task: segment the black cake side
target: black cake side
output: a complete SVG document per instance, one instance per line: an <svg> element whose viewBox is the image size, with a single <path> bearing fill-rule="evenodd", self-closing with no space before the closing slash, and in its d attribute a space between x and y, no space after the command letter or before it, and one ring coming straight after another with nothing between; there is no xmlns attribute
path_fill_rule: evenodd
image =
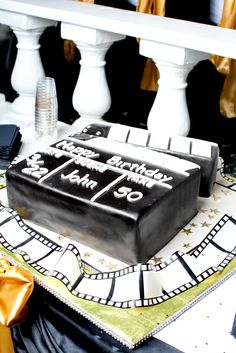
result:
<svg viewBox="0 0 236 353"><path fill-rule="evenodd" d="M105 139L76 134L66 138L14 165L7 172L6 177L9 206L15 208L23 217L106 254L129 263L145 262L171 240L181 228L185 226L197 212L197 200L200 182L200 169L198 165L178 158L144 148Z"/></svg>

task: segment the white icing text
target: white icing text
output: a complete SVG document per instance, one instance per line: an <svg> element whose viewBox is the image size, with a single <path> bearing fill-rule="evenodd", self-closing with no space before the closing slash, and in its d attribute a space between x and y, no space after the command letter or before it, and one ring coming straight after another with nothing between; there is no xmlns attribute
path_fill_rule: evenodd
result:
<svg viewBox="0 0 236 353"><path fill-rule="evenodd" d="M75 146L73 142L69 142L65 140L63 140L56 145L56 148L60 148L65 151L70 152L77 155L83 156L89 158L96 158L100 156L100 154L88 149L82 148L84 147Z"/></svg>
<svg viewBox="0 0 236 353"><path fill-rule="evenodd" d="M89 179L90 174L87 174L82 177L79 176L79 170L75 169L77 170L74 170L70 173L67 175L61 174L61 179L63 180L67 180L72 184L80 185L81 186L85 188L93 190L97 185L98 184L96 181Z"/></svg>
<svg viewBox="0 0 236 353"><path fill-rule="evenodd" d="M116 191L114 191L113 195L117 198L126 198L128 202L135 202L139 200L143 197L143 194L139 191L133 191L131 188L123 186Z"/></svg>
<svg viewBox="0 0 236 353"><path fill-rule="evenodd" d="M143 175L147 177L152 178L157 181L164 183L173 179L173 177L169 177L165 174L161 173L159 169L151 170L153 169L147 169L145 164L143 162L142 164L127 162L122 161L121 157L119 156L114 156L107 160L107 164L116 167L123 169L125 169L138 174Z"/></svg>
<svg viewBox="0 0 236 353"><path fill-rule="evenodd" d="M100 172L100 173L104 173L108 168L106 165L92 160L91 159L87 159L82 157L78 157L78 159L76 159L74 163L83 167L86 167L88 169Z"/></svg>
<svg viewBox="0 0 236 353"><path fill-rule="evenodd" d="M41 166L44 165L44 161L42 160L41 159L41 154L37 153L35 154L29 158L26 159L27 167L22 169L22 173L27 175L31 175L33 177L37 179L41 179L40 178L48 173L48 169Z"/></svg>

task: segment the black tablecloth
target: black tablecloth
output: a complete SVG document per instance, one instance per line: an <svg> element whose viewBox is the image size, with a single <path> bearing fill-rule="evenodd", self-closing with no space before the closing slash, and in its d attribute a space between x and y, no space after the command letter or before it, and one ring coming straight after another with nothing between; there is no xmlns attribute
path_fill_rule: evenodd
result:
<svg viewBox="0 0 236 353"><path fill-rule="evenodd" d="M36 286L33 294L30 299L28 304L29 308L29 314L26 321L12 328L12 335L15 349L15 353L95 353L110 353L114 352L119 353L181 353L181 351L159 340L153 338L149 339L133 350L129 349L98 328L52 295L40 287Z"/></svg>

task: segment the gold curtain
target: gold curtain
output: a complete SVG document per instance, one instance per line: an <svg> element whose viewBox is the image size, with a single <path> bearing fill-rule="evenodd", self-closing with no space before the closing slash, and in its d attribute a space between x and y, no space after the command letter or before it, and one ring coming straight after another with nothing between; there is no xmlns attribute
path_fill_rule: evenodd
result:
<svg viewBox="0 0 236 353"><path fill-rule="evenodd" d="M229 58L212 55L211 60L214 64L217 70L226 76L221 94L220 101L220 111L223 116L230 118L236 117L236 60ZM143 77L141 84L141 88L145 90L157 90L158 71L153 61L149 58L144 69ZM236 0L225 0L223 9L222 18L218 26L231 29L236 29ZM139 3L137 7L137 11L161 16L165 16L165 0L157 1L159 0L139 0Z"/></svg>
<svg viewBox="0 0 236 353"><path fill-rule="evenodd" d="M223 74L226 75L220 99L220 111L223 116L230 118L236 117L236 60L230 58L217 56L212 54L211 59L215 66L218 71ZM231 29L236 29L236 0L225 0L223 9L222 18L218 26Z"/></svg>
<svg viewBox="0 0 236 353"><path fill-rule="evenodd" d="M27 314L27 308L26 303L31 294L33 290L33 276L28 272L24 270L18 266L11 266L7 260L0 258L0 352L9 353L14 353L14 349L11 337L10 327L24 320Z"/></svg>
<svg viewBox="0 0 236 353"><path fill-rule="evenodd" d="M156 91L158 87L157 86L157 82L159 77L159 73L157 68L155 64L151 58L147 58L146 65L145 63L144 71L140 87L144 90L149 90ZM139 12L156 15L159 16L165 16L165 6L166 0L139 0L136 10Z"/></svg>

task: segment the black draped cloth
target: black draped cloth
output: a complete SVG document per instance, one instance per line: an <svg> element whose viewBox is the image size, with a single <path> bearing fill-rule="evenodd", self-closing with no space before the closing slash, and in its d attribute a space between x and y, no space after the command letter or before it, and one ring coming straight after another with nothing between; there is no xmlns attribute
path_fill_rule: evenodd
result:
<svg viewBox="0 0 236 353"><path fill-rule="evenodd" d="M133 350L128 349L103 331L84 318L79 314L60 301L41 287L35 286L34 291L29 301L29 314L25 322L12 328L12 336L14 344L15 353L114 353L171 353L181 353L181 351L159 340L153 338L149 339Z"/></svg>

